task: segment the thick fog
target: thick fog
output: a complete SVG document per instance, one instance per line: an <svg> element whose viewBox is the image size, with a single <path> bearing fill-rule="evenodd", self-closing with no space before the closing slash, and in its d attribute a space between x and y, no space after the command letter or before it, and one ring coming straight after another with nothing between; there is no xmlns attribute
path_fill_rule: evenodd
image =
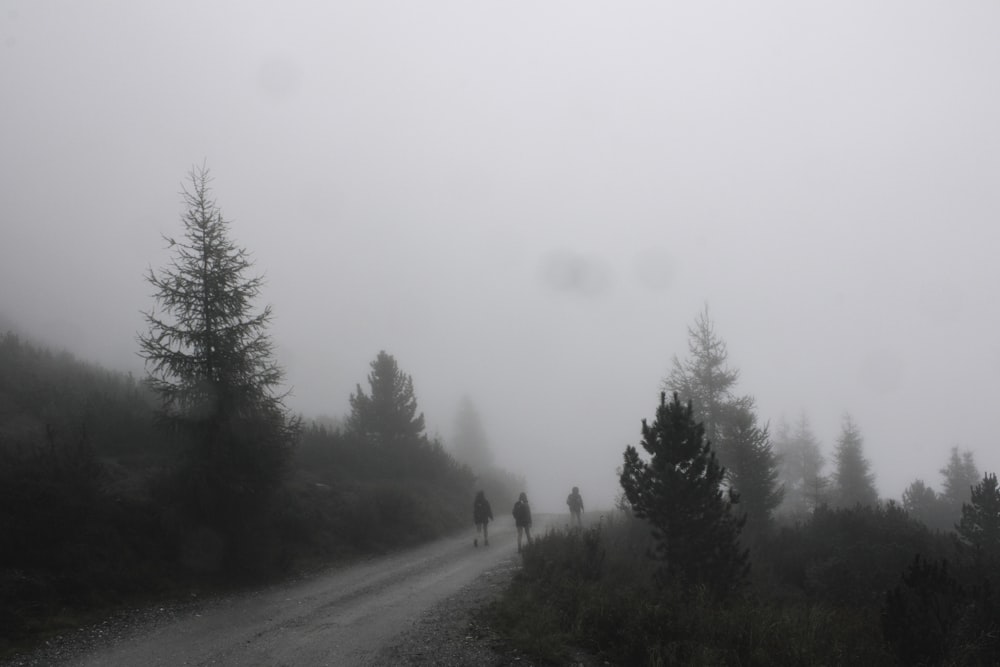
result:
<svg viewBox="0 0 1000 667"><path fill-rule="evenodd" d="M430 432L449 439L460 398L468 394L480 412L500 464L525 475L537 511L560 510L571 485L579 486L589 507L613 502L623 447L638 442L640 419L651 416L673 355L687 355L687 328L706 305L741 377L738 391L755 395L763 421L807 415L829 458L845 411L859 424L882 497L896 497L918 476L936 488L951 446L972 449L981 470L1000 471L994 409L1000 401L1000 87L1000 6L993 2L700 3L522 2L45 2L6 0L0 10L0 319L86 360L142 374L135 338L153 301L143 273L170 260L161 234L180 235L180 185L193 165L206 164L235 241L252 252L275 317L271 330L297 412L340 417L382 348L410 375Z"/></svg>

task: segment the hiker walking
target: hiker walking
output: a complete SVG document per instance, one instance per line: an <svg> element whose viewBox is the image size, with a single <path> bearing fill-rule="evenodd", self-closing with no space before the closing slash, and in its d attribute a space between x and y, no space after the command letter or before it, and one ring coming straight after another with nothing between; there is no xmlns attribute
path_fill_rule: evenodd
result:
<svg viewBox="0 0 1000 667"><path fill-rule="evenodd" d="M532 542L530 531L532 523L531 511L526 494L521 492L518 499L513 508L513 514L517 529L517 538L518 552L522 552L522 537L526 537L528 546Z"/></svg>
<svg viewBox="0 0 1000 667"><path fill-rule="evenodd" d="M484 538L484 546L489 546L488 531L488 522L494 518L490 504L485 497L484 492L481 490L476 493L473 505L473 519L476 526L477 535L474 539L474 547L478 547L478 534L482 534Z"/></svg>
<svg viewBox="0 0 1000 667"><path fill-rule="evenodd" d="M571 493L567 498L566 502L569 508L571 516L571 524L575 523L578 527L582 527L582 512L584 508L584 504L581 496L578 487L574 486Z"/></svg>

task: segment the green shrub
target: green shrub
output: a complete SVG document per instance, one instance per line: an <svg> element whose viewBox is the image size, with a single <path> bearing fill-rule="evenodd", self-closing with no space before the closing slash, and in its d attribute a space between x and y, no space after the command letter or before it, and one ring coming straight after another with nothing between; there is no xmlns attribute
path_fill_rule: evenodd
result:
<svg viewBox="0 0 1000 667"><path fill-rule="evenodd" d="M549 531L524 551L524 566L503 598L490 609L495 624L517 648L555 663L567 657L572 646L580 647L615 664L642 665L795 665L842 664L887 665L896 664L879 632L877 610L823 604L767 602L748 594L720 600L708 587L692 588L655 577L656 565L648 556L648 523L620 514L591 530Z"/></svg>
<svg viewBox="0 0 1000 667"><path fill-rule="evenodd" d="M859 506L847 509L818 508L806 522L783 528L758 550L757 568L766 570L771 576L771 585L786 591L795 591L809 600L839 606L879 607L885 591L895 586L900 575L917 554L933 557L944 557L952 548L951 542L943 536L932 532L896 505L890 504L886 506Z"/></svg>
<svg viewBox="0 0 1000 667"><path fill-rule="evenodd" d="M981 580L967 589L950 573L947 561L927 561L917 557L903 575L900 584L886 593L881 622L883 634L902 664L941 665L1000 665L1000 606L994 596L989 580Z"/></svg>

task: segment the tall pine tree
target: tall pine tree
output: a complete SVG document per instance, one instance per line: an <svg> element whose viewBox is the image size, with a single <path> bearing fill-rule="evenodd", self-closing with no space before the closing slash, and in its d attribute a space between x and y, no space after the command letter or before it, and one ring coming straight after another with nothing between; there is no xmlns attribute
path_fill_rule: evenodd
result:
<svg viewBox="0 0 1000 667"><path fill-rule="evenodd" d="M748 553L738 545L743 520L734 515L732 503L735 499L724 490L725 469L719 464L705 436L704 426L696 421L691 404L682 405L676 392L670 403L662 392L653 424L642 421L642 446L650 458L646 462L632 445L626 447L620 481L625 496L636 516L650 521L656 543L656 555L663 563L663 572L669 579L678 580L684 585L704 585L719 594L729 593L744 582L749 568Z"/></svg>
<svg viewBox="0 0 1000 667"><path fill-rule="evenodd" d="M171 265L157 273L150 268L147 278L161 311L144 313L149 330L138 338L148 373L148 382L161 398L160 422L188 443L181 469L182 496L193 516L230 535L266 506L283 473L299 430L298 420L289 417L277 389L284 375L273 358L273 348L267 329L271 319L270 306L254 313L253 302L260 293L263 278L246 275L253 266L249 254L229 239L229 224L211 196L209 171L203 167L190 172L190 185L181 192L186 209L182 217L184 236L180 240L166 238L175 255Z"/></svg>

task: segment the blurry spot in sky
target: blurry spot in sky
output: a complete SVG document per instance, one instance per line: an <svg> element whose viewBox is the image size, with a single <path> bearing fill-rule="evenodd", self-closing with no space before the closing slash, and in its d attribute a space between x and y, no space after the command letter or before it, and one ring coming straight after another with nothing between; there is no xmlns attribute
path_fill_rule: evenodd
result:
<svg viewBox="0 0 1000 667"><path fill-rule="evenodd" d="M610 274L606 267L598 260L586 257L567 251L552 251L542 259L541 278L548 287L560 292L576 293L585 296L594 296L606 290L610 284Z"/></svg>
<svg viewBox="0 0 1000 667"><path fill-rule="evenodd" d="M636 259L636 267L639 279L643 286L654 291L662 291L668 289L674 281L675 263L667 251L653 248L641 251Z"/></svg>
<svg viewBox="0 0 1000 667"><path fill-rule="evenodd" d="M903 364L898 355L887 349L869 350L863 358L860 370L860 381L863 386L878 393L885 394L893 393L900 388L904 373Z"/></svg>
<svg viewBox="0 0 1000 667"><path fill-rule="evenodd" d="M935 324L946 324L960 318L964 309L964 303L963 292L953 283L942 281L936 281L925 284L920 288L918 302L921 312L928 321Z"/></svg>
<svg viewBox="0 0 1000 667"><path fill-rule="evenodd" d="M257 81L260 91L264 97L277 101L285 100L296 95L301 87L301 68L294 62L286 57L278 56L272 56L264 60L259 67L257 75Z"/></svg>
<svg viewBox="0 0 1000 667"><path fill-rule="evenodd" d="M8 9L7 16L9 23L4 27L13 27L16 22L20 18L20 14L17 9ZM16 46L17 40L13 32L5 35L3 41L5 48L12 48Z"/></svg>

